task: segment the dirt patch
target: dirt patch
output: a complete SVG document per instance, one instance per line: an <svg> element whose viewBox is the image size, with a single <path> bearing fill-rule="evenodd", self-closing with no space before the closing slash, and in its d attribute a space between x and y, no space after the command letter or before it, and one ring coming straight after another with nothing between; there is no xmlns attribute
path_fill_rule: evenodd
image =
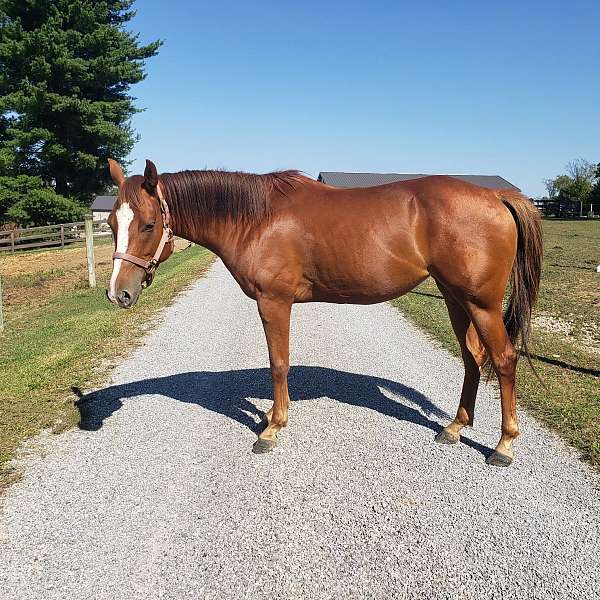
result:
<svg viewBox="0 0 600 600"><path fill-rule="evenodd" d="M58 269L69 270L76 268L86 269L86 253L84 244L77 244L64 249L55 249L42 251L18 252L14 254L0 254L0 273L7 277L15 277ZM95 243L95 257L97 262L110 262L113 250L112 241L108 238L96 238ZM180 238L175 238L175 251L180 250L188 246L189 242Z"/></svg>
<svg viewBox="0 0 600 600"><path fill-rule="evenodd" d="M533 325L538 328L546 332L554 334L572 343L579 345L582 349L596 354L600 354L600 328L597 323L589 322L584 322L579 328L572 322L555 316L547 312L543 312L533 317Z"/></svg>
<svg viewBox="0 0 600 600"><path fill-rule="evenodd" d="M546 313L541 313L534 317L533 322L534 326L538 327L550 333L557 333L567 337L573 333L573 324L565 320Z"/></svg>
<svg viewBox="0 0 600 600"><path fill-rule="evenodd" d="M21 311L36 309L47 304L56 294L87 286L87 260L85 248L81 243L67 248L30 252L23 252L0 256L0 273L3 285L3 303L6 308ZM111 272L113 247L111 238L96 238L94 249L98 284L102 286ZM189 247L190 243L180 238L175 238L175 252Z"/></svg>
<svg viewBox="0 0 600 600"><path fill-rule="evenodd" d="M35 252L18 252L14 254L0 256L0 272L5 277L21 277L37 273L60 269L65 270L70 270L77 267L85 268L86 264L85 248L81 243L64 249L57 249ZM95 252L97 260L110 255L112 247L109 240L103 241L95 244Z"/></svg>
<svg viewBox="0 0 600 600"><path fill-rule="evenodd" d="M591 322L588 322L583 324L581 331L581 339L586 348L590 351L600 355L600 324Z"/></svg>

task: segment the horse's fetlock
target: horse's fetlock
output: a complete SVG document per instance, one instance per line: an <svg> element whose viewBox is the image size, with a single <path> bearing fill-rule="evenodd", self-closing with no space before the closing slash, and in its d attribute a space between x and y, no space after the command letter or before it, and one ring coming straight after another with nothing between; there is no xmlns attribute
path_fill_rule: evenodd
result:
<svg viewBox="0 0 600 600"><path fill-rule="evenodd" d="M520 434L520 431L517 425L511 425L510 426L506 426L502 428L502 436L511 440L513 440L517 438Z"/></svg>

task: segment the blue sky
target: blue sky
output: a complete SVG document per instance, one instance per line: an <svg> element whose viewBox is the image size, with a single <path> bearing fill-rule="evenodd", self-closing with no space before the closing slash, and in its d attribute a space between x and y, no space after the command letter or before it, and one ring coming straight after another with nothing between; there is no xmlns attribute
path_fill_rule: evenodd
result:
<svg viewBox="0 0 600 600"><path fill-rule="evenodd" d="M144 158L154 159L160 172L193 168L221 168L259 172L296 167L314 177L322 170L396 172L501 174L532 196L544 193L542 179L561 173L567 161L580 157L600 163L600 4L597 0L565 2L427 2L238 2L197 2L178 0L137 0L137 16L128 26L145 42L158 38L165 41L159 55L147 62L148 79L131 89L139 107L147 108L132 123L142 137L132 152L131 172L142 172Z"/></svg>

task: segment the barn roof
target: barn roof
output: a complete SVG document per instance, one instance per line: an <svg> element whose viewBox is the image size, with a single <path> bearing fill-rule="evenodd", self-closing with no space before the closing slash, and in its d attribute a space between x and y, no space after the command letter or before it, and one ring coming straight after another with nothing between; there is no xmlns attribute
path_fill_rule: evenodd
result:
<svg viewBox="0 0 600 600"><path fill-rule="evenodd" d="M368 187L401 181L416 179L429 176L425 174L374 173L373 173L320 172L318 180L330 185L338 187ZM521 192L521 190L502 177L497 175L450 175L450 176L490 189L513 189Z"/></svg>
<svg viewBox="0 0 600 600"><path fill-rule="evenodd" d="M114 205L116 200L116 196L106 195L101 195L95 197L94 201L91 207L91 211L111 211Z"/></svg>

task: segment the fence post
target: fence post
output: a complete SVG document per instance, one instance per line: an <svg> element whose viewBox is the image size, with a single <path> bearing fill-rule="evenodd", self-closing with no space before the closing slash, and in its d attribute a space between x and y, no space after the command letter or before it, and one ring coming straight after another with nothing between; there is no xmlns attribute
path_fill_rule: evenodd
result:
<svg viewBox="0 0 600 600"><path fill-rule="evenodd" d="M88 272L89 286L92 288L96 287L95 259L94 256L93 227L92 217L85 217L85 229L86 249Z"/></svg>
<svg viewBox="0 0 600 600"><path fill-rule="evenodd" d="M65 243L64 234L64 224L61 224L60 229L61 248L64 248Z"/></svg>
<svg viewBox="0 0 600 600"><path fill-rule="evenodd" d="M1 276L0 278L0 332L2 332L4 328L3 316L2 303L2 293Z"/></svg>
<svg viewBox="0 0 600 600"><path fill-rule="evenodd" d="M11 243L11 252L14 253L15 251L15 237L14 230L12 230L10 235Z"/></svg>

